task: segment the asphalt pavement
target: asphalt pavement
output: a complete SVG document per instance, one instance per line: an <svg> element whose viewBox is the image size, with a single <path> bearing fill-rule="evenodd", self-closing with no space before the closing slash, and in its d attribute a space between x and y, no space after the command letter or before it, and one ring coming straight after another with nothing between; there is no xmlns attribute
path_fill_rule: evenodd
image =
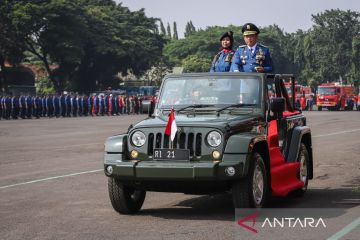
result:
<svg viewBox="0 0 360 240"><path fill-rule="evenodd" d="M144 205L140 213L133 216L120 215L112 209L107 190L107 179L103 172L103 151L105 138L114 134L126 132L129 125L146 117L145 115L132 115L128 116L63 118L0 121L0 239L141 239L236 239L234 228L234 213L231 196L227 194L208 196L187 195L176 193L147 193ZM313 111L305 113L308 123L312 130L314 158L314 179L309 184L309 190L303 198L286 197L273 199L271 205L275 208L341 208L360 210L360 112L345 112ZM297 235L292 239L300 239Z"/></svg>

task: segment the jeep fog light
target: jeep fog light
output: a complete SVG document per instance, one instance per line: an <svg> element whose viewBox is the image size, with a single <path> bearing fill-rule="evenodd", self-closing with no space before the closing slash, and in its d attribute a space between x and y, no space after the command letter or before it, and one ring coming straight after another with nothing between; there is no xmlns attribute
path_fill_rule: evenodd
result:
<svg viewBox="0 0 360 240"><path fill-rule="evenodd" d="M233 167L228 167L225 169L225 173L229 176L234 176L235 174L235 168Z"/></svg>
<svg viewBox="0 0 360 240"><path fill-rule="evenodd" d="M138 157L138 152L134 150L132 150L131 153L131 157L134 159Z"/></svg>
<svg viewBox="0 0 360 240"><path fill-rule="evenodd" d="M111 175L113 172L113 167L111 166L107 166L106 170L109 175Z"/></svg>
<svg viewBox="0 0 360 240"><path fill-rule="evenodd" d="M219 159L221 155L220 152L215 150L215 151L212 152L212 155L214 159Z"/></svg>
<svg viewBox="0 0 360 240"><path fill-rule="evenodd" d="M131 139L132 142L135 146L140 147L144 145L146 141L146 137L144 133L140 131L136 131L136 132L132 134Z"/></svg>
<svg viewBox="0 0 360 240"><path fill-rule="evenodd" d="M212 147L216 147L220 145L222 140L221 139L221 135L220 133L216 131L214 131L210 132L207 136L207 143Z"/></svg>

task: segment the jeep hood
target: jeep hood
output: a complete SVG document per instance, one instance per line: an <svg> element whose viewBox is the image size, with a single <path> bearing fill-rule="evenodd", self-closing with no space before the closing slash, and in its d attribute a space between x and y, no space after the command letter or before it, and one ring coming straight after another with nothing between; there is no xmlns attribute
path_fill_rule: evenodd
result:
<svg viewBox="0 0 360 240"><path fill-rule="evenodd" d="M251 129L255 122L259 122L261 116L247 115L241 115L233 116L225 115L218 117L215 114L211 115L197 115L195 116L191 115L181 114L175 116L176 123L178 127L199 127L216 128L222 131L232 131L241 129L246 130ZM168 117L163 116L159 116L146 119L134 125L134 129L145 128L157 128L162 127L165 129L168 119Z"/></svg>

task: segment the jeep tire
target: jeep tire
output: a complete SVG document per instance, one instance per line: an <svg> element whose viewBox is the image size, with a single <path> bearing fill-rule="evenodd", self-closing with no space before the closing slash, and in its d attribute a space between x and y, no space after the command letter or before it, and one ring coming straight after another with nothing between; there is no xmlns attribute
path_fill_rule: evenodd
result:
<svg viewBox="0 0 360 240"><path fill-rule="evenodd" d="M248 173L246 178L237 180L233 185L232 188L233 203L235 208L260 208L265 206L268 200L269 196L269 179L264 162L260 154L254 152L252 155Z"/></svg>
<svg viewBox="0 0 360 240"><path fill-rule="evenodd" d="M301 188L294 191L294 195L298 197L302 197L305 193L307 190L308 183L310 171L310 167L309 163L310 163L309 159L309 155L306 147L304 143L301 143L297 160L300 164L300 168L298 173L298 177L300 181L304 182L304 186Z"/></svg>
<svg viewBox="0 0 360 240"><path fill-rule="evenodd" d="M113 208L118 212L122 214L133 214L139 211L143 204L146 195L146 191L142 190L138 190L132 187L124 185L118 180L109 176L108 181L108 187L109 195Z"/></svg>

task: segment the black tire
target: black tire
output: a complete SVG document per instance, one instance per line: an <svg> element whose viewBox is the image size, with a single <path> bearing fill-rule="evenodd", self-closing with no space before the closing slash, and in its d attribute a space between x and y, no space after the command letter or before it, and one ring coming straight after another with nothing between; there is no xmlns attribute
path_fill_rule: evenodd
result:
<svg viewBox="0 0 360 240"><path fill-rule="evenodd" d="M300 168L298 174L298 178L302 181L304 182L304 186L302 188L298 189L293 192L294 196L301 197L305 194L307 190L309 177L310 171L310 164L309 155L306 147L304 143L301 143L299 153L297 159L298 162L300 162Z"/></svg>
<svg viewBox="0 0 360 240"><path fill-rule="evenodd" d="M234 182L232 188L233 204L235 208L259 208L263 207L267 204L269 197L269 190L270 188L269 179L264 162L260 154L254 152L252 155L251 164L250 162L249 172L246 178L237 180L239 181ZM256 179L262 178L263 181L262 188L260 183L258 186L263 189L257 189L262 191L262 195L259 191L256 191L254 184L254 178Z"/></svg>
<svg viewBox="0 0 360 240"><path fill-rule="evenodd" d="M114 178L108 177L108 187L109 195L113 209L122 214L133 214L138 212L141 208L145 199L146 191L140 190L136 190L135 188L124 185L118 180Z"/></svg>
<svg viewBox="0 0 360 240"><path fill-rule="evenodd" d="M318 111L322 111L322 106L318 106Z"/></svg>

